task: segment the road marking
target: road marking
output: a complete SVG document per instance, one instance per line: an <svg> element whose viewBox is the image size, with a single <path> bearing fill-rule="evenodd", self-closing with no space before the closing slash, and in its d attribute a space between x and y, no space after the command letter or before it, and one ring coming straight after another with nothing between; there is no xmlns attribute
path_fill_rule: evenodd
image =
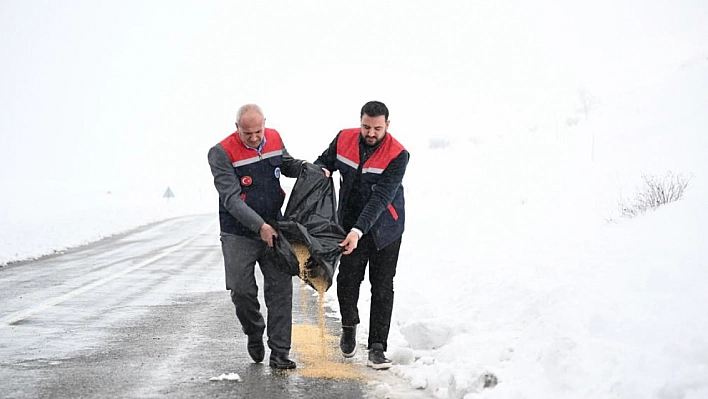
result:
<svg viewBox="0 0 708 399"><path fill-rule="evenodd" d="M35 307L22 311L16 312L0 319L0 329L12 325L29 317L84 293L136 270L142 268L159 260L170 254L182 249L212 227L215 222L211 222L195 235L186 239L179 243L165 249L161 253L135 265L98 280L91 283L75 289L58 297L47 300Z"/></svg>

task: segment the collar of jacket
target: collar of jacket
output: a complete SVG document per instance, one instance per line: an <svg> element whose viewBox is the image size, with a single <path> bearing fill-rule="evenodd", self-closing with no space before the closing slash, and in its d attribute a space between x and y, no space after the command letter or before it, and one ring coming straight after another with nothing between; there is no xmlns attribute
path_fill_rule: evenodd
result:
<svg viewBox="0 0 708 399"><path fill-rule="evenodd" d="M265 134L264 134L261 142L257 148L254 148L249 146L244 142L241 140L240 140L245 147L250 150L254 150L255 151L260 155L262 154L262 150L264 147L267 140Z"/></svg>

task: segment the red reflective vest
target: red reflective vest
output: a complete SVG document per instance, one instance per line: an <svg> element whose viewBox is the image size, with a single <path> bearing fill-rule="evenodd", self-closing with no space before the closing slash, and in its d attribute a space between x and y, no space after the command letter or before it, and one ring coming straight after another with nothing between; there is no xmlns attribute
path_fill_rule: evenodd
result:
<svg viewBox="0 0 708 399"><path fill-rule="evenodd" d="M342 177L339 200L340 204L339 213L340 220L344 220L344 213L348 211L347 201L360 166L359 139L361 133L360 128L343 129L339 134L337 142L337 167ZM361 173L359 193L369 199L373 187L389 164L406 149L388 132L381 143L370 157L361 166ZM392 201L374 224L370 231L378 248L383 248L401 236L403 232L405 223L405 215L403 189L401 184L396 192ZM343 226L347 228L351 226Z"/></svg>
<svg viewBox="0 0 708 399"><path fill-rule="evenodd" d="M229 158L240 183L241 193L241 198L268 223L273 223L280 218L282 206L284 202L285 194L280 185L280 176L281 172L283 143L279 134L275 129L265 128L264 133L265 143L261 149L260 153L256 150L248 147L243 143L236 132L227 137L219 143L223 147ZM220 202L220 216L221 230L227 233L254 236L256 234L242 225L228 212Z"/></svg>

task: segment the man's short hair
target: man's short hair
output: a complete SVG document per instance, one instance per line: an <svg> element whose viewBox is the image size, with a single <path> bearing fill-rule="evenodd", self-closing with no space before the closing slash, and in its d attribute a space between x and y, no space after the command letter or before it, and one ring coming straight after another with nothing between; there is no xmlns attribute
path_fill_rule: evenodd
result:
<svg viewBox="0 0 708 399"><path fill-rule="evenodd" d="M369 101L362 107L361 111L360 118L365 114L370 117L385 116L385 120L388 121L389 119L389 111L386 105L379 101Z"/></svg>
<svg viewBox="0 0 708 399"><path fill-rule="evenodd" d="M256 111L259 115L260 113L261 117L265 118L262 110L257 104L246 104L242 106L241 106L237 112L236 123L240 124L241 119L244 114L250 111Z"/></svg>

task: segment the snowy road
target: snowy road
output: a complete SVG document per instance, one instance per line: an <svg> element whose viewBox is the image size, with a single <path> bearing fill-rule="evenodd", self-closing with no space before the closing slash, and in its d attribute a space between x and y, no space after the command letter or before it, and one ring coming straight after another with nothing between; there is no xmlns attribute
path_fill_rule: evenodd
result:
<svg viewBox="0 0 708 399"><path fill-rule="evenodd" d="M367 380L382 374L373 374L360 365L354 365L365 377L358 379L311 378L301 375L303 367L293 372L275 372L261 364L254 364L245 353L245 336L240 332L228 294L223 285L223 271L217 224L213 215L199 215L168 220L99 242L35 261L11 264L0 271L0 398L112 397L117 398L178 397L185 398L247 397L252 398L306 397L311 398L360 398L366 396ZM316 318L317 303L295 277L295 325ZM242 381L209 381L225 373L237 373ZM294 341L293 356L299 362L297 349Z"/></svg>

